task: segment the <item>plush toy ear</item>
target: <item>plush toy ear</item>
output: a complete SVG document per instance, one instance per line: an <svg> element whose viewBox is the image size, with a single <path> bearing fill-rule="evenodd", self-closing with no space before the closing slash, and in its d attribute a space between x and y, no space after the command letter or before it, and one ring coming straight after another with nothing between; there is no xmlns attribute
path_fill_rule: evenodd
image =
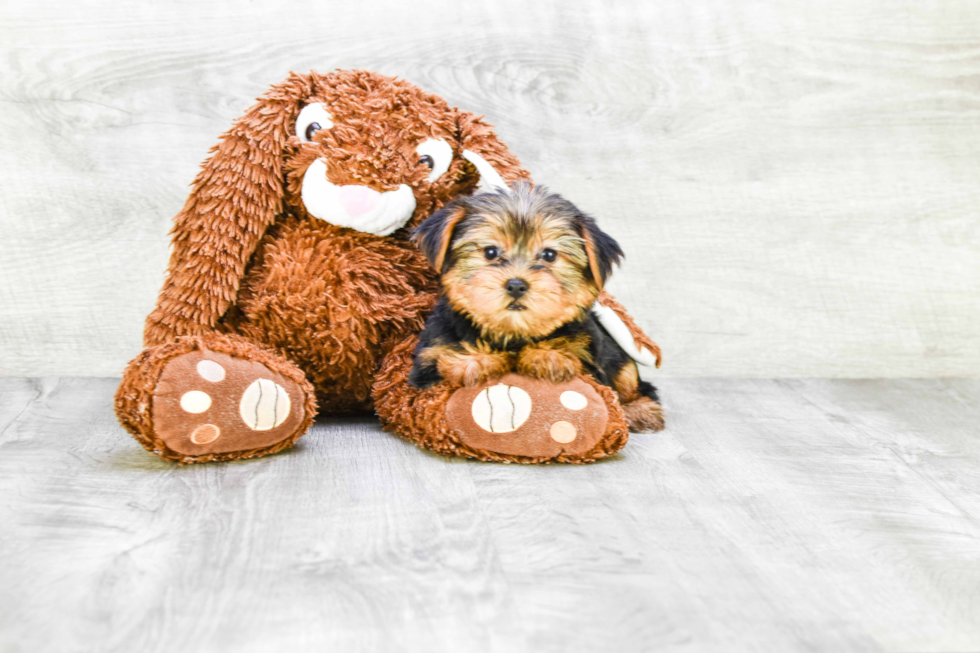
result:
<svg viewBox="0 0 980 653"><path fill-rule="evenodd" d="M214 328L236 298L245 268L266 230L281 212L284 194L283 159L290 128L298 113L300 101L312 93L311 75L293 75L283 83L272 88L221 137L193 183L191 193L183 208L175 218L172 230L172 249L167 276L155 309L147 318L143 342L147 346L173 340L176 336L201 333Z"/></svg>
<svg viewBox="0 0 980 653"><path fill-rule="evenodd" d="M506 187L506 183L522 180L530 180L530 174L521 167L518 160L497 137L492 126L483 120L483 118L467 112L459 111L456 120L456 124L462 156L475 166L480 175L479 190L487 191L502 187Z"/></svg>
<svg viewBox="0 0 980 653"><path fill-rule="evenodd" d="M411 238L426 257L438 273L442 273L454 230L461 220L467 215L468 208L464 198L451 203L438 211L428 218L412 232Z"/></svg>
<svg viewBox="0 0 980 653"><path fill-rule="evenodd" d="M595 284L601 291L614 265L618 264L623 257L623 253L617 241L600 229L593 218L585 214L581 214L577 217L589 263L590 271Z"/></svg>

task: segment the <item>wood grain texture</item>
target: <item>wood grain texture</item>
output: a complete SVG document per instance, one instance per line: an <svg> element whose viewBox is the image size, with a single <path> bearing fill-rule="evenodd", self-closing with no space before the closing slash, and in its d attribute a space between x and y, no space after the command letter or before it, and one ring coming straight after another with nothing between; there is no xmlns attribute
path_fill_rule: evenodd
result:
<svg viewBox="0 0 980 653"><path fill-rule="evenodd" d="M538 651L980 651L980 501L979 380L668 380L663 384L670 423L661 435L635 435L621 455L586 467L497 465L438 458L381 431L373 420L322 421L290 452L246 463L178 467L154 458L125 436L109 411L115 379L0 379L0 648L4 653L94 651L272 651L429 652Z"/></svg>
<svg viewBox="0 0 980 653"><path fill-rule="evenodd" d="M487 117L535 176L592 212L624 245L628 262L610 285L666 352L664 376L942 376L976 374L980 364L980 138L980 7L971 0L790 1L529 2L325 3L230 2L115 3L57 2L0 2L0 229L0 374L115 375L140 347L141 324L161 283L167 252L166 232L206 151L258 94L288 71L356 66L401 76Z"/></svg>

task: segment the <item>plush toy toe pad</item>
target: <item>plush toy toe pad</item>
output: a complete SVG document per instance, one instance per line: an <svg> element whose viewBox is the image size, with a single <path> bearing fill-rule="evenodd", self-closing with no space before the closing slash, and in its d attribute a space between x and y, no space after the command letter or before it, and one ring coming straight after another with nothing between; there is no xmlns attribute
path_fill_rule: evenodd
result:
<svg viewBox="0 0 980 653"><path fill-rule="evenodd" d="M603 400L592 387L580 379L558 384L509 373L492 386L459 389L449 400L446 410L447 421L463 443L472 448L504 454L538 458L558 456L562 454L581 454L592 449L605 433L608 421L608 410Z"/></svg>
<svg viewBox="0 0 980 653"><path fill-rule="evenodd" d="M195 350L171 359L162 372L153 394L152 414L156 434L171 450L190 457L211 454L254 450L271 446L293 436L303 421L304 394L297 384L259 363L208 350Z"/></svg>

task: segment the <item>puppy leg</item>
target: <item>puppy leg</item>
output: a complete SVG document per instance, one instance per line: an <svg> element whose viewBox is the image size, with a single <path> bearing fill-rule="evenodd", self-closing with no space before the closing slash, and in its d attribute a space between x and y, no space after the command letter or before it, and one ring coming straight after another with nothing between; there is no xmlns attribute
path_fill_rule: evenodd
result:
<svg viewBox="0 0 980 653"><path fill-rule="evenodd" d="M423 350L422 357L434 362L441 377L454 386L462 386L471 387L483 384L500 377L510 371L513 365L513 355L507 352L493 351L489 347L463 344L459 347L451 346L438 346Z"/></svg>
<svg viewBox="0 0 980 653"><path fill-rule="evenodd" d="M664 426L663 410L659 402L656 390L650 383L640 380L637 367L634 361L629 361L620 371L614 379L614 388L622 403L625 415L631 430L639 432L652 432L662 430Z"/></svg>
<svg viewBox="0 0 980 653"><path fill-rule="evenodd" d="M576 337L574 338L557 338L538 342L523 348L518 355L517 371L524 375L557 383L567 382L583 372L582 360L591 360L588 350L588 337Z"/></svg>

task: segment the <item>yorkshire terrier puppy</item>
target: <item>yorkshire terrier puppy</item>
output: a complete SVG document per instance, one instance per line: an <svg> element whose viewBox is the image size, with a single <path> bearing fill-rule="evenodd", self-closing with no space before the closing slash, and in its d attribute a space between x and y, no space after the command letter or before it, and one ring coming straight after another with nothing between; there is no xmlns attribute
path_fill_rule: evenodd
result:
<svg viewBox="0 0 980 653"><path fill-rule="evenodd" d="M636 364L598 322L590 310L622 252L617 242L597 226L596 221L566 200L542 187L520 182L511 191L499 190L460 198L429 217L413 233L413 239L441 275L442 293L420 336L409 381L422 389L443 380L463 387L483 384L512 371L561 384L584 372L617 392L633 431L656 430L664 425L655 387L639 378Z"/></svg>

